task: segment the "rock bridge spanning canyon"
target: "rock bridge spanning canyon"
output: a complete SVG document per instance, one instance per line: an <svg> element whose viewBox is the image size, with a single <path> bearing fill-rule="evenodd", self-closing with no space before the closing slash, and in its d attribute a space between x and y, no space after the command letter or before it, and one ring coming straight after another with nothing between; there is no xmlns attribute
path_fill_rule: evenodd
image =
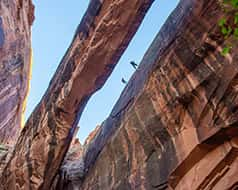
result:
<svg viewBox="0 0 238 190"><path fill-rule="evenodd" d="M29 86L31 55L30 29L34 19L34 7L30 0L1 0L0 5L0 114L0 137L1 181L0 189L6 190L63 189L99 190L116 189L124 190L135 189L166 189L187 190L196 189L233 190L238 189L238 57L238 42L232 38L224 38L217 23L225 14L219 0L181 0L160 31L143 58L138 68L126 86L110 115L94 133L83 147L76 141L70 145L79 119L84 108L91 95L102 87L128 45L154 0L91 0L88 8L77 29L73 40L50 83L46 92L21 131L21 119L24 109L24 104ZM220 54L225 43L233 43L232 51L224 56Z"/></svg>

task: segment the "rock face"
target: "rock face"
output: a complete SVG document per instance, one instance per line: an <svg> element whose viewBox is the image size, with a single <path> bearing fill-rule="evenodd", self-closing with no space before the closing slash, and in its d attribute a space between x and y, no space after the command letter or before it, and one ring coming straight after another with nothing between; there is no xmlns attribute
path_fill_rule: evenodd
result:
<svg viewBox="0 0 238 190"><path fill-rule="evenodd" d="M28 82L29 81L31 49L31 26L34 19L34 8L30 0L9 0L5 1L0 1L0 71L0 143L5 144L12 144L19 133L22 120L22 116L24 109L24 103L27 93L29 87Z"/></svg>
<svg viewBox="0 0 238 190"><path fill-rule="evenodd" d="M4 146L0 148L0 161L6 162L10 159L3 172L1 178L0 189L6 190L61 189L101 190L114 189L123 190L136 189L166 189L185 190L196 189L233 190L238 189L238 60L237 54L238 46L237 40L230 38L224 39L217 24L224 13L218 0L181 0L179 5L169 18L146 53L139 67L127 85L107 120L90 135L84 148L78 141L74 141L67 155L65 153L70 144L79 117L89 97L102 86L137 29L145 13L153 1L131 0L112 1L106 0L91 0L89 7L77 31L73 41L62 61L44 97L29 119L17 142L12 154L5 154L12 148ZM233 46L232 51L225 56L221 56L222 48L230 42ZM4 44L5 33L0 30L0 44Z"/></svg>
<svg viewBox="0 0 238 190"><path fill-rule="evenodd" d="M82 157L83 150L83 146L80 143L78 139L74 139L72 143L64 160L58 174L57 175L54 180L53 185L51 185L51 190L58 190L71 189L75 189L81 181L83 176L84 176L84 161Z"/></svg>
<svg viewBox="0 0 238 190"><path fill-rule="evenodd" d="M84 144L84 148L87 149L86 147L90 146L90 145L99 133L100 129L101 131L101 126L99 125L97 125L95 129L90 133L86 139Z"/></svg>
<svg viewBox="0 0 238 190"><path fill-rule="evenodd" d="M84 190L113 189L176 189L180 190L201 189L238 189L238 183L238 108L238 59L237 55L238 43L231 38L224 40L217 25L218 21L224 14L218 0L181 0L180 4L169 18L145 55L140 66L128 84L114 108L110 116L104 123L93 140L89 145L83 155L86 173L83 179L76 188ZM221 52L226 43L233 43L233 51L224 57Z"/></svg>
<svg viewBox="0 0 238 190"><path fill-rule="evenodd" d="M12 153L12 147L10 146L5 145L1 144L0 147L0 173L2 172L6 164L9 160Z"/></svg>
<svg viewBox="0 0 238 190"><path fill-rule="evenodd" d="M13 154L2 175L0 189L22 189L26 190L31 189L49 189L63 159L71 141L78 120L87 101L94 92L101 88L105 81L108 77L132 38L151 4L154 0L123 0L119 1L103 0L91 0L87 11L77 30L72 43L59 66L54 76L46 93L30 117L20 135L14 149Z"/></svg>
<svg viewBox="0 0 238 190"><path fill-rule="evenodd" d="M76 138L76 143L73 142L70 147L64 161L61 166L60 171L59 169L59 174L55 177L53 185L51 186L51 190L60 190L73 189L77 189L81 186L81 182L82 182L85 175L85 161L84 156L87 151L88 147L93 143L95 146L94 141L94 140L99 134L99 132L101 128L102 127L98 125L89 135L85 141L84 145L82 146L77 143L77 139Z"/></svg>

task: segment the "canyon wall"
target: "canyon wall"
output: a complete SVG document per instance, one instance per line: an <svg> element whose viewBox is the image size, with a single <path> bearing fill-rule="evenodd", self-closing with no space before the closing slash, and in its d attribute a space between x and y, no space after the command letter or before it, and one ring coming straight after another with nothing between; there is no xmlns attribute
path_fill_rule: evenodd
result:
<svg viewBox="0 0 238 190"><path fill-rule="evenodd" d="M94 92L101 88L107 79L141 23L147 11L153 2L153 0L123 0L119 1L103 0L91 0L88 8L81 22L78 27L73 40L68 50L62 60L44 96L28 120L18 139L12 155L8 163L2 173L0 189L22 189L26 190L31 189L49 189L70 144L76 126L87 101Z"/></svg>
<svg viewBox="0 0 238 190"><path fill-rule="evenodd" d="M184 190L197 189L234 190L238 188L238 125L238 59L237 55L238 45L237 41L232 38L224 39L217 22L225 15L218 0L181 0L179 5L169 18L145 55L139 67L127 85L109 117L102 125L81 156L84 161L85 173L80 179L69 181L62 189L68 189L72 188L85 190L112 189L173 189ZM227 43L233 45L232 51L224 57L220 54Z"/></svg>
<svg viewBox="0 0 238 190"><path fill-rule="evenodd" d="M31 26L34 19L34 9L31 0L9 0L5 1L0 1L0 71L0 144L12 144L14 143L23 123L23 114L25 105L25 101L29 86L28 82L29 78L31 62Z"/></svg>
<svg viewBox="0 0 238 190"><path fill-rule="evenodd" d="M221 33L217 23L225 14L219 0L182 0L162 28L146 53L140 65L125 88L110 115L89 137L83 148L77 140L72 143L70 150L66 154L82 111L91 95L103 86L142 21L153 0L124 0L118 1L100 0L91 0L87 11L76 31L73 41L61 62L44 96L30 117L20 135L14 148L0 147L0 169L4 167L0 180L0 189L6 190L51 189L63 190L72 189L92 190L105 189L149 189L167 189L186 190L195 189L234 190L238 188L238 58L237 54L238 42L231 37L226 40ZM19 109L16 113L20 117L13 117L18 124L2 128L2 143L9 143L9 136L17 133L27 89L30 63L30 26L33 20L33 6L27 1L2 1L0 7L1 13L0 31L1 59L10 71L0 70L6 78L10 86L1 82L3 87L0 92L1 100L7 107L0 107L3 114L12 113L5 109L15 110L10 105L18 105ZM16 104L5 95L14 92L15 82L18 88ZM231 52L224 56L221 53L224 46L231 43L233 46ZM10 61L16 59L20 55L25 62L18 67L18 61ZM10 117L1 115L0 122ZM5 154L9 151L13 153Z"/></svg>

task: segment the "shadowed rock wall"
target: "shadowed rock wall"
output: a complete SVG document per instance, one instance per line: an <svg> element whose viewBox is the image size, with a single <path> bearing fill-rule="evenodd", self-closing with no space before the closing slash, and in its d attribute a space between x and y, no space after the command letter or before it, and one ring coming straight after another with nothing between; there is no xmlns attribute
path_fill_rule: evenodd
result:
<svg viewBox="0 0 238 190"><path fill-rule="evenodd" d="M224 40L217 25L218 20L224 15L218 0L181 0L179 5L169 18L145 55L140 66L128 84L114 108L110 116L103 124L83 154L86 173L78 182L77 188L84 190L113 189L176 189L180 190L203 189L237 189L238 175L237 177L238 151L238 130L237 126L238 116L238 59L237 55L238 43L231 38ZM220 54L226 43L233 43L232 52L224 57Z"/></svg>
<svg viewBox="0 0 238 190"><path fill-rule="evenodd" d="M30 0L11 0L3 1L0 1L0 144L13 144L20 130L22 121L22 116L24 109L24 103L29 86L28 87L31 53L31 26L34 19L34 8Z"/></svg>
<svg viewBox="0 0 238 190"><path fill-rule="evenodd" d="M1 189L25 189L46 189L48 190L56 174L68 148L80 116L85 105L92 94L99 89L100 89L107 79L138 28L153 0L113 0L91 0L87 11L78 27L72 43L62 60L44 96L28 120L18 139L11 158L5 169L1 178Z"/></svg>
<svg viewBox="0 0 238 190"><path fill-rule="evenodd" d="M102 1L92 0L86 13L76 33L73 41L62 61L45 95L29 119L17 142L10 160L3 172L0 189L50 189L58 186L65 190L74 188L83 190L114 189L176 189L180 190L201 189L227 189L234 190L238 188L238 108L238 59L237 55L238 45L237 41L231 38L224 39L217 25L218 21L224 14L218 0L181 0L179 5L169 18L148 50L139 67L126 87L107 120L95 131L83 150L79 143L69 153L61 168L64 173L54 181L59 184L52 184L72 138L79 117L89 97L102 86L131 39L152 1L123 0L119 1ZM228 43L233 43L232 52L225 56L221 55L222 47ZM0 154L0 159L4 159L6 150L3 146L4 155ZM0 37L4 36L0 30Z"/></svg>

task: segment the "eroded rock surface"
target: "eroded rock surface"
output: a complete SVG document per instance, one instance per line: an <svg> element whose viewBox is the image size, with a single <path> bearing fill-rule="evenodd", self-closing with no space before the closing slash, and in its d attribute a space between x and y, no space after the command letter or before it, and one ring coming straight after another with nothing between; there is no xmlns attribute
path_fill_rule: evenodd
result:
<svg viewBox="0 0 238 190"><path fill-rule="evenodd" d="M72 142L70 147L66 155L57 175L54 179L53 185L51 185L51 190L58 190L71 189L75 189L80 184L82 179L84 175L84 161L82 157L83 153L83 147L77 138L74 138Z"/></svg>
<svg viewBox="0 0 238 190"><path fill-rule="evenodd" d="M238 60L237 52L238 48L238 42L232 38L224 39L217 24L224 14L218 0L182 0L161 30L144 57L139 67L129 82L107 120L91 134L84 148L77 140L73 142L67 156L66 151L69 146L81 113L89 97L102 86L132 37L152 1L131 0L111 1L104 1L92 0L71 45L63 59L45 95L27 123L13 151L11 147L5 146L0 146L0 164L8 163L1 177L0 189L27 189L64 189L101 190L114 189L124 190L135 189L164 189L187 190L195 189L234 190L238 188ZM225 56L221 55L222 47L232 42L233 47L231 52ZM5 45L5 29L0 27L0 47ZM33 17L29 14L28 20ZM0 26L5 23L1 21Z"/></svg>
<svg viewBox="0 0 238 190"><path fill-rule="evenodd" d="M12 153L13 147L11 146L5 145L1 144L3 145L0 145L0 173L1 173L9 160Z"/></svg>
<svg viewBox="0 0 238 190"><path fill-rule="evenodd" d="M218 0L181 0L180 4L169 18L145 55L140 66L128 84L114 108L109 118L105 121L95 137L88 147L83 156L85 163L86 172L83 181L78 185L78 189L86 190L111 189L176 189L180 190L201 189L237 189L238 181L237 169L238 159L238 128L237 124L238 118L238 62L237 58L238 42L230 38L224 40L217 25L218 21L224 14ZM232 52L225 57L221 55L222 47L232 42L233 46Z"/></svg>
<svg viewBox="0 0 238 190"><path fill-rule="evenodd" d="M22 189L26 190L31 189L49 189L57 172L72 139L73 134L78 121L84 107L91 95L96 91L101 88L105 81L107 79L138 28L151 4L154 0L113 0L91 0L87 11L77 30L72 43L60 64L44 96L28 120L18 139L11 158L5 169L1 178L1 189Z"/></svg>
<svg viewBox="0 0 238 190"><path fill-rule="evenodd" d="M28 85L30 69L31 49L31 26L34 19L34 9L31 0L8 0L6 1L2 0L0 3L0 144L13 144L21 128L22 119L22 115L24 111L24 103L28 91L29 85Z"/></svg>
<svg viewBox="0 0 238 190"><path fill-rule="evenodd" d="M87 152L88 147L95 143L94 142L94 141L99 133L101 127L99 124L88 136L83 145L81 145L78 141L78 139L73 140L65 158L59 170L59 174L55 177L53 185L51 187L52 190L58 190L75 189L79 189L79 186L80 187L86 172L84 156Z"/></svg>

